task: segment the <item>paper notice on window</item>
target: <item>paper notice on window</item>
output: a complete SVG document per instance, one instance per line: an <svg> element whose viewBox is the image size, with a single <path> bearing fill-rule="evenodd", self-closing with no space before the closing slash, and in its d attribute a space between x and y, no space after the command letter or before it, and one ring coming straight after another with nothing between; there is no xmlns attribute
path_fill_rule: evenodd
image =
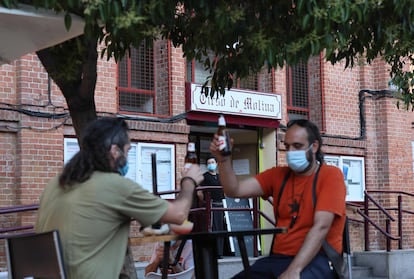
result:
<svg viewBox="0 0 414 279"><path fill-rule="evenodd" d="M355 184L360 184L361 182L361 162L357 161L352 161L351 160L350 165L348 172L348 177L347 177L349 182Z"/></svg>
<svg viewBox="0 0 414 279"><path fill-rule="evenodd" d="M250 173L250 169L249 160L247 159L240 159L238 160L233 160L233 169L236 175L249 175Z"/></svg>

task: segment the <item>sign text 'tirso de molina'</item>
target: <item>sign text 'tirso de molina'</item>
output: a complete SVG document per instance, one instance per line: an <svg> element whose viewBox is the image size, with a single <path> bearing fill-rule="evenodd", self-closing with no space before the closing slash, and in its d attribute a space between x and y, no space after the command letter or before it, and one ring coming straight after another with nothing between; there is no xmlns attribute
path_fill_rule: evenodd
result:
<svg viewBox="0 0 414 279"><path fill-rule="evenodd" d="M191 110L195 111L214 112L231 114L245 116L251 116L274 119L281 119L281 95L274 93L266 93L249 91L237 89L226 90L224 97L217 93L212 99L210 96L206 96L202 91L202 85L192 83L191 86Z"/></svg>

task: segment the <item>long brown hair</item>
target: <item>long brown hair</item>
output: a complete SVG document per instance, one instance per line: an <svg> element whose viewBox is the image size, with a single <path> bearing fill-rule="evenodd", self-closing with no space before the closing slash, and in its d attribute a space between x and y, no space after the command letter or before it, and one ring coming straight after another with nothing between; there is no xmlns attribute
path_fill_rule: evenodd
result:
<svg viewBox="0 0 414 279"><path fill-rule="evenodd" d="M98 170L105 172L116 172L110 164L110 150L112 145L115 144L122 150L129 141L128 133L129 129L127 124L124 119L104 117L96 120L91 123L85 128L81 142L81 147L79 152L75 154L73 158L66 164L59 178L59 185L63 188L70 188L73 184L83 182L89 179L94 171Z"/></svg>

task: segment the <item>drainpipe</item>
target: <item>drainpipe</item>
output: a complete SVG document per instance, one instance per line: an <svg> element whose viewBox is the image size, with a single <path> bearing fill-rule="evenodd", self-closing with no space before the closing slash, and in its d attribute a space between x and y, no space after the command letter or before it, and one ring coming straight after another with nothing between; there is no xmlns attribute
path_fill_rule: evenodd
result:
<svg viewBox="0 0 414 279"><path fill-rule="evenodd" d="M365 109L364 105L366 97L369 97L375 100L386 97L390 97L393 98L393 93L395 92L388 90L377 90L361 89L358 94L359 100L359 113L360 131L360 135L357 137L350 137L338 135L334 135L324 134L323 137L332 138L346 139L355 140L364 140L366 136L366 130ZM371 95L372 96L367 96L367 94Z"/></svg>

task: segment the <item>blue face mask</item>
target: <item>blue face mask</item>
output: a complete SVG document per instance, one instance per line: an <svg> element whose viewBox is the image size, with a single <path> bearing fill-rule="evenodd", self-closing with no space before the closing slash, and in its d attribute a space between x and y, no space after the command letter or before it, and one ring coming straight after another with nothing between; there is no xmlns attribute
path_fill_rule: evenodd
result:
<svg viewBox="0 0 414 279"><path fill-rule="evenodd" d="M308 167L310 163L307 158L306 154L310 149L312 147L312 143L306 150L300 150L288 151L287 154L287 162L289 167L295 172L302 172Z"/></svg>
<svg viewBox="0 0 414 279"><path fill-rule="evenodd" d="M123 176L127 176L125 175L127 174L129 169L129 165L128 160L125 165L122 167L118 168L118 172Z"/></svg>
<svg viewBox="0 0 414 279"><path fill-rule="evenodd" d="M217 165L216 163L210 163L212 164L208 164L207 167L208 170L213 172L216 171Z"/></svg>

